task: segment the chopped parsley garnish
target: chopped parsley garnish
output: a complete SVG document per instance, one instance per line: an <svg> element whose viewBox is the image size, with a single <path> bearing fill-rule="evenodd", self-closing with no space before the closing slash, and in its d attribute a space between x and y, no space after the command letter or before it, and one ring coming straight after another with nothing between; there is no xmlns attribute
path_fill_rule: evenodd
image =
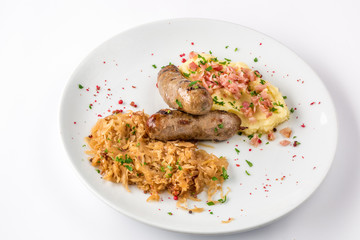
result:
<svg viewBox="0 0 360 240"><path fill-rule="evenodd" d="M80 84L78 84L79 89L83 89L83 86Z"/></svg>
<svg viewBox="0 0 360 240"><path fill-rule="evenodd" d="M237 133L240 137L242 134L242 132L238 131Z"/></svg>
<svg viewBox="0 0 360 240"><path fill-rule="evenodd" d="M165 170L163 166L161 166L160 169L161 172L165 172Z"/></svg>
<svg viewBox="0 0 360 240"><path fill-rule="evenodd" d="M251 102L249 106L251 108L255 107L253 106L255 105Z"/></svg>
<svg viewBox="0 0 360 240"><path fill-rule="evenodd" d="M132 167L128 165L124 165L129 171L133 171L133 168Z"/></svg>
<svg viewBox="0 0 360 240"><path fill-rule="evenodd" d="M213 182L214 181L217 181L219 179L216 177L212 177Z"/></svg>
<svg viewBox="0 0 360 240"><path fill-rule="evenodd" d="M252 134L250 135L248 135L249 140L250 140L255 136Z"/></svg>
<svg viewBox="0 0 360 240"><path fill-rule="evenodd" d="M116 155L115 161L120 162L122 166L124 163L128 163L128 164L133 162L133 160L126 154L125 153L125 158L124 160L121 156L120 158L117 156Z"/></svg>
<svg viewBox="0 0 360 240"><path fill-rule="evenodd" d="M206 69L204 70L209 71L213 70L212 66L207 67Z"/></svg>
<svg viewBox="0 0 360 240"><path fill-rule="evenodd" d="M214 128L214 132L218 133L216 132L218 132L218 128L216 127Z"/></svg>
<svg viewBox="0 0 360 240"><path fill-rule="evenodd" d="M223 166L222 169L222 174L219 176L222 176L224 180L227 180L229 177L228 173L227 175L227 171Z"/></svg>
<svg viewBox="0 0 360 240"><path fill-rule="evenodd" d="M293 136L293 139L297 138L297 136Z"/></svg>
<svg viewBox="0 0 360 240"><path fill-rule="evenodd" d="M182 170L183 169L179 164L178 169L178 170Z"/></svg>
<svg viewBox="0 0 360 240"><path fill-rule="evenodd" d="M295 110L292 108L290 110L291 113L294 113Z"/></svg>
<svg viewBox="0 0 360 240"><path fill-rule="evenodd" d="M284 107L284 105L279 102L278 103L274 102L273 105L276 106Z"/></svg>
<svg viewBox="0 0 360 240"><path fill-rule="evenodd" d="M219 62L219 64L224 65L226 65L228 63L225 61L221 62ZM219 71L219 75L220 77L220 73Z"/></svg>
<svg viewBox="0 0 360 240"><path fill-rule="evenodd" d="M269 144L269 142L266 142L266 144Z"/></svg>
<svg viewBox="0 0 360 240"><path fill-rule="evenodd" d="M169 165L167 167L171 172L173 169L173 167Z"/></svg>
<svg viewBox="0 0 360 240"><path fill-rule="evenodd" d="M129 124L125 124L127 125L125 126L130 128L130 125Z"/></svg>
<svg viewBox="0 0 360 240"><path fill-rule="evenodd" d="M283 99L287 99L287 96L283 96Z"/></svg>
<svg viewBox="0 0 360 240"><path fill-rule="evenodd" d="M225 46L226 50L229 46Z"/></svg>
<svg viewBox="0 0 360 240"><path fill-rule="evenodd" d="M274 107L270 108L272 109L268 109L272 112L274 112L278 110Z"/></svg>
<svg viewBox="0 0 360 240"><path fill-rule="evenodd" d="M217 200L221 203L225 203L227 199L226 195L225 194L224 199L219 199Z"/></svg>
<svg viewBox="0 0 360 240"><path fill-rule="evenodd" d="M176 101L176 102L179 107L179 108L183 108L182 104L181 103L177 98Z"/></svg>
<svg viewBox="0 0 360 240"><path fill-rule="evenodd" d="M249 176L252 175L246 170L245 169L245 173Z"/></svg>
<svg viewBox="0 0 360 240"><path fill-rule="evenodd" d="M99 173L100 173L100 170L98 169L95 170Z"/></svg>
<svg viewBox="0 0 360 240"><path fill-rule="evenodd" d="M173 175L170 173L165 176L168 178L169 178Z"/></svg>
<svg viewBox="0 0 360 240"><path fill-rule="evenodd" d="M191 87L200 81L191 81L193 82L189 83L188 87Z"/></svg>
<svg viewBox="0 0 360 240"><path fill-rule="evenodd" d="M253 165L250 161L246 160L245 159L246 163L250 166L248 167L252 167Z"/></svg>
<svg viewBox="0 0 360 240"><path fill-rule="evenodd" d="M214 212L210 212L211 216L213 213Z"/></svg>
<svg viewBox="0 0 360 240"><path fill-rule="evenodd" d="M258 60L255 56L254 61L254 62L258 62Z"/></svg>
<svg viewBox="0 0 360 240"><path fill-rule="evenodd" d="M212 54L212 51L210 49L209 53Z"/></svg>
<svg viewBox="0 0 360 240"><path fill-rule="evenodd" d="M222 123L217 126L221 129L224 127L223 123Z"/></svg>
<svg viewBox="0 0 360 240"><path fill-rule="evenodd" d="M266 81L262 79L260 79L260 82L263 86L266 82ZM285 98L284 97L284 99L285 99Z"/></svg>
<svg viewBox="0 0 360 240"><path fill-rule="evenodd" d="M154 63L152 66L155 70L157 67Z"/></svg>
<svg viewBox="0 0 360 240"><path fill-rule="evenodd" d="M216 104L223 106L224 106L225 102L221 101L222 102L218 101L218 97L216 96L213 97L213 102Z"/></svg>
<svg viewBox="0 0 360 240"><path fill-rule="evenodd" d="M226 61L231 62L231 59L225 58L224 58Z"/></svg>
<svg viewBox="0 0 360 240"><path fill-rule="evenodd" d="M140 145L140 143L137 143L136 146L139 147Z"/></svg>
<svg viewBox="0 0 360 240"><path fill-rule="evenodd" d="M257 69L255 72L254 70L254 74L258 77L262 77L261 76L258 72Z"/></svg>
<svg viewBox="0 0 360 240"><path fill-rule="evenodd" d="M301 144L300 142L296 141L294 141L294 146L297 146Z"/></svg>
<svg viewBox="0 0 360 240"><path fill-rule="evenodd" d="M204 65L208 62L207 61L204 57L199 54L198 53L198 58L201 58L203 60L200 60L200 62L203 66Z"/></svg>
<svg viewBox="0 0 360 240"><path fill-rule="evenodd" d="M166 213L169 215L173 215L173 213L171 212Z"/></svg>
<svg viewBox="0 0 360 240"><path fill-rule="evenodd" d="M240 152L240 150L236 148L235 149L236 153L239 154Z"/></svg>
<svg viewBox="0 0 360 240"><path fill-rule="evenodd" d="M208 204L206 205L210 206L215 205L215 203L211 201L206 203Z"/></svg>
<svg viewBox="0 0 360 240"><path fill-rule="evenodd" d="M262 136L261 132L259 135L258 133L258 137L261 138Z"/></svg>
<svg viewBox="0 0 360 240"><path fill-rule="evenodd" d="M238 50L238 48L235 48L234 51L237 52Z"/></svg>
<svg viewBox="0 0 360 240"><path fill-rule="evenodd" d="M108 153L108 149L105 149L104 152L107 153Z"/></svg>
<svg viewBox="0 0 360 240"><path fill-rule="evenodd" d="M255 90L250 92L251 96L256 96L257 94L257 92Z"/></svg>
<svg viewBox="0 0 360 240"><path fill-rule="evenodd" d="M89 109L92 109L92 104L89 104Z"/></svg>
<svg viewBox="0 0 360 240"><path fill-rule="evenodd" d="M82 147L86 147L85 143L83 146L82 144Z"/></svg>
<svg viewBox="0 0 360 240"><path fill-rule="evenodd" d="M190 73L187 73L183 72L183 74L185 77L189 77L190 75Z"/></svg>

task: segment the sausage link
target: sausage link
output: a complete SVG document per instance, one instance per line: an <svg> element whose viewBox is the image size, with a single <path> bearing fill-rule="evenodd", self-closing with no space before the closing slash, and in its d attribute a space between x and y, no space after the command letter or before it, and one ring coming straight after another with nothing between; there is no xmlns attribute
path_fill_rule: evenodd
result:
<svg viewBox="0 0 360 240"><path fill-rule="evenodd" d="M160 94L169 107L176 109L195 115L202 115L208 113L212 107L213 101L210 94L204 87L197 83L193 85L188 85L192 82L185 78L181 73L177 67L173 65L168 65L161 70L158 74L158 87Z"/></svg>
<svg viewBox="0 0 360 240"><path fill-rule="evenodd" d="M208 140L223 141L233 136L241 127L241 119L235 114L220 110L210 112L204 115L191 115L177 110L163 109L149 117L147 122L146 131L150 138L164 141L173 140Z"/></svg>

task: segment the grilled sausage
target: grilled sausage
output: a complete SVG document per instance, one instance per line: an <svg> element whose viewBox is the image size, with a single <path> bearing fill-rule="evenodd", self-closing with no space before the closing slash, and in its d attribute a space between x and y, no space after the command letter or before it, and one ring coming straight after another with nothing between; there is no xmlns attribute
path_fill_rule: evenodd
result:
<svg viewBox="0 0 360 240"><path fill-rule="evenodd" d="M147 122L146 131L150 138L164 141L171 140L209 140L222 141L231 137L240 129L241 121L239 117L235 114L220 110L210 112L204 115L191 115L177 110L163 109L149 117Z"/></svg>
<svg viewBox="0 0 360 240"><path fill-rule="evenodd" d="M212 107L213 101L210 94L204 87L199 84L191 84L190 85L191 81L185 78L181 73L177 67L173 65L168 65L161 70L158 74L157 82L160 94L169 107L176 109L195 115L202 115L208 113Z"/></svg>

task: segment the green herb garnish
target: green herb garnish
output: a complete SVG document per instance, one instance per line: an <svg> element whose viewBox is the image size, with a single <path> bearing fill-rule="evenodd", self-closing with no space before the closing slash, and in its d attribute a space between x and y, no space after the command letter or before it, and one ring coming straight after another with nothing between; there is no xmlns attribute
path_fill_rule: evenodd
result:
<svg viewBox="0 0 360 240"><path fill-rule="evenodd" d="M124 165L129 171L133 171L133 168L132 167L128 165Z"/></svg>
<svg viewBox="0 0 360 240"><path fill-rule="evenodd" d="M260 82L263 86L266 82L266 81L262 79L260 79Z"/></svg>
<svg viewBox="0 0 360 240"><path fill-rule="evenodd" d="M213 102L216 104L223 106L224 106L225 102L221 101L218 101L218 97L216 96L213 97Z"/></svg>
<svg viewBox="0 0 360 240"><path fill-rule="evenodd" d="M248 135L249 140L250 140L255 136L252 134L250 135Z"/></svg>
<svg viewBox="0 0 360 240"><path fill-rule="evenodd" d="M219 199L217 200L221 203L225 203L227 199L226 195L225 194L224 199Z"/></svg>
<svg viewBox="0 0 360 240"><path fill-rule="evenodd" d="M186 77L188 78L190 75L190 73L187 73L183 72L182 74Z"/></svg>
<svg viewBox="0 0 360 240"><path fill-rule="evenodd" d="M294 113L295 110L292 108L290 110L291 113Z"/></svg>
<svg viewBox="0 0 360 240"><path fill-rule="evenodd" d="M268 109L272 112L274 112L278 110L274 107L270 108L272 109Z"/></svg>
<svg viewBox="0 0 360 240"><path fill-rule="evenodd" d="M254 61L254 62L258 62L258 60L255 56Z"/></svg>
<svg viewBox="0 0 360 240"><path fill-rule="evenodd" d="M287 96L283 96L283 99L287 99Z"/></svg>
<svg viewBox="0 0 360 240"><path fill-rule="evenodd" d="M229 177L228 173L227 175L227 171L223 166L222 169L222 174L219 176L222 176L224 180L228 179Z"/></svg>
<svg viewBox="0 0 360 240"><path fill-rule="evenodd" d="M246 160L245 160L249 166L250 167L254 166L253 165L250 161Z"/></svg>
<svg viewBox="0 0 360 240"><path fill-rule="evenodd" d="M152 66L155 70L157 67L154 63Z"/></svg>
<svg viewBox="0 0 360 240"><path fill-rule="evenodd" d="M238 50L238 48L234 48L236 49L233 51L237 52Z"/></svg>
<svg viewBox="0 0 360 240"><path fill-rule="evenodd" d="M206 203L208 204L206 205L210 206L215 205L215 203L211 201Z"/></svg>
<svg viewBox="0 0 360 240"><path fill-rule="evenodd" d="M212 66L207 67L206 69L204 70L209 71L213 70Z"/></svg>
<svg viewBox="0 0 360 240"><path fill-rule="evenodd" d="M183 108L182 104L181 103L177 98L176 101L177 105L181 108Z"/></svg>
<svg viewBox="0 0 360 240"><path fill-rule="evenodd" d="M189 83L188 87L190 87L194 85L198 82L200 81L191 81L193 82Z"/></svg>
<svg viewBox="0 0 360 240"><path fill-rule="evenodd" d="M236 153L239 154L240 152L240 150L236 148L235 149Z"/></svg>
<svg viewBox="0 0 360 240"><path fill-rule="evenodd" d="M213 182L214 181L217 181L219 179L216 177L212 177Z"/></svg>
<svg viewBox="0 0 360 240"><path fill-rule="evenodd" d="M225 46L226 50L229 46Z"/></svg>
<svg viewBox="0 0 360 240"><path fill-rule="evenodd" d="M78 84L79 89L83 89L83 86L80 84Z"/></svg>
<svg viewBox="0 0 360 240"><path fill-rule="evenodd" d="M251 175L246 169L245 173L249 176Z"/></svg>
<svg viewBox="0 0 360 240"><path fill-rule="evenodd" d="M223 123L222 123L217 126L221 129L224 127Z"/></svg>

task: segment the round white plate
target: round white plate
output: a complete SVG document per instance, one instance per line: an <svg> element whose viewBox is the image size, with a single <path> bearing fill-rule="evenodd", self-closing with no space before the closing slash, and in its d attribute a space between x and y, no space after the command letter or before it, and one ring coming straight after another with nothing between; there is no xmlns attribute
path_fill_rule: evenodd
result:
<svg viewBox="0 0 360 240"><path fill-rule="evenodd" d="M83 181L97 196L121 213L148 224L173 231L203 234L229 233L249 230L274 221L297 207L313 193L323 180L332 162L336 147L337 137L337 122L333 103L324 85L314 71L293 52L278 42L263 34L236 24L208 19L174 19L147 24L126 31L107 41L97 48L84 60L73 74L64 91L60 113L60 127L63 141L72 164ZM184 52L187 58L189 51L206 52L210 51L220 59L228 58L234 61L241 61L258 70L263 74L263 78L278 87L283 95L287 96L286 102L289 108L297 108L288 121L277 128L290 127L293 131L293 135L301 144L296 147L291 146L283 147L278 142L283 139L277 131L276 140L267 144L266 136L262 136L263 144L256 148L250 146L246 136L235 136L228 141L217 143L206 142L216 148L203 148L219 156L226 156L229 163L229 178L223 186L231 189L226 203L214 206L207 206L205 194L200 195L202 202L189 202L190 207L195 205L207 209L202 213L189 213L176 207L176 201L167 193L162 194L162 202L145 202L148 196L135 187L131 187L131 192L127 192L120 184L116 184L103 180L87 160L84 138L98 119L110 114L115 109L132 110L143 110L150 115L167 106L162 99L156 87L157 72L170 62L177 65L181 64ZM232 222L225 224L220 221L235 218ZM252 162L253 166L249 167L245 160ZM133 100L137 108L129 105ZM235 148L240 149L240 154L236 153ZM124 104L118 104L119 100L123 100ZM80 83L84 88L79 88ZM247 175L246 170L252 175Z"/></svg>

